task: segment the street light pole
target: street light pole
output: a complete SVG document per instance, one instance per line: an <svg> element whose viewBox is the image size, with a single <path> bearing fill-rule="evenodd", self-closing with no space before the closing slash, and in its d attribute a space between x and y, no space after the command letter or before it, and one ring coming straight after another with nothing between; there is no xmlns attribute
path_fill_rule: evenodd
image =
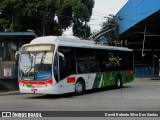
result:
<svg viewBox="0 0 160 120"><path fill-rule="evenodd" d="M88 37L87 36L86 33L87 32L86 28L87 24L85 19L85 26L84 33L85 31L84 35L85 34L84 38Z"/></svg>
<svg viewBox="0 0 160 120"><path fill-rule="evenodd" d="M155 57L158 57L154 54L154 50L153 53L153 78L155 75L154 71L155 73L155 63L154 60L155 62Z"/></svg>
<svg viewBox="0 0 160 120"><path fill-rule="evenodd" d="M153 78L154 76L154 50L153 52Z"/></svg>

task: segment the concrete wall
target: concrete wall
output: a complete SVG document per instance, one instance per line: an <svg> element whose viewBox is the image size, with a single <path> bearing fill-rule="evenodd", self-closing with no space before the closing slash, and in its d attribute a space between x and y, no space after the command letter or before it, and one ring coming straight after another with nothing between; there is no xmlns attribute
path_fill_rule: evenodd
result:
<svg viewBox="0 0 160 120"><path fill-rule="evenodd" d="M15 62L10 62L12 61L5 62L7 61L3 62L1 60L0 65L0 90L17 90L18 88L18 65L15 64ZM11 69L11 75L7 76L4 75L4 69L7 68Z"/></svg>

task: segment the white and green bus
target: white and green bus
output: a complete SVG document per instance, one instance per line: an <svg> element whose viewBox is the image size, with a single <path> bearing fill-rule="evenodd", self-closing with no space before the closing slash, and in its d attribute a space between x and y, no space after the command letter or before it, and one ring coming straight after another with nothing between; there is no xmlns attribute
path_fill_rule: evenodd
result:
<svg viewBox="0 0 160 120"><path fill-rule="evenodd" d="M133 81L133 51L130 49L122 47L118 47L108 46L97 44L93 41L86 40L82 40L76 37L54 36L46 36L44 37L40 37L36 38L29 43L22 46L19 57L19 75L18 79L19 83L19 88L21 93L26 93L49 94L62 94L67 93L74 92L78 95L84 93L84 91L96 88L101 88L109 86L115 86L120 89L124 84Z"/></svg>

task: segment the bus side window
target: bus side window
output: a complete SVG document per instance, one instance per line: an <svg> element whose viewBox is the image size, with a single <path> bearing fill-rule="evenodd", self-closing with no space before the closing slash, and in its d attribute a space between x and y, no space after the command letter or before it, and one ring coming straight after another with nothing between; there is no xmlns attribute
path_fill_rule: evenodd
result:
<svg viewBox="0 0 160 120"><path fill-rule="evenodd" d="M100 69L98 61L95 56L95 53L93 49L86 49L82 48L84 49L77 49L76 53L77 51L76 57L77 63L77 67L78 73L93 73L100 72Z"/></svg>
<svg viewBox="0 0 160 120"><path fill-rule="evenodd" d="M60 68L66 67L65 66L65 57L63 53L59 52L58 51L59 60Z"/></svg>
<svg viewBox="0 0 160 120"><path fill-rule="evenodd" d="M61 80L68 76L72 74L75 74L76 70L75 66L76 66L75 64L74 55L73 53L74 49L69 47L59 47L59 53L62 53L60 54L59 55L59 60L60 74L60 80Z"/></svg>
<svg viewBox="0 0 160 120"><path fill-rule="evenodd" d="M66 73L67 75L67 70L66 61L66 57L62 52L63 56L59 55L59 60L60 74L60 80L61 80L67 76Z"/></svg>

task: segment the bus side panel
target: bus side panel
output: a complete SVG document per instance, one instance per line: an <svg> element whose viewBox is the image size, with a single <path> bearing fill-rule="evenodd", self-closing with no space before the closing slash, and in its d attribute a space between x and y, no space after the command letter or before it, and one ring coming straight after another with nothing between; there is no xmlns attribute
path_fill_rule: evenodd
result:
<svg viewBox="0 0 160 120"><path fill-rule="evenodd" d="M124 77L123 84L131 82L134 80L134 74L133 70L129 70L125 72L123 77L123 79Z"/></svg>
<svg viewBox="0 0 160 120"><path fill-rule="evenodd" d="M110 86L114 86L115 84L116 78L118 74L120 74L122 78L123 84L133 81L133 71L111 71L113 72L109 71L111 72L105 72L93 73L83 74L71 75L66 78L62 80L58 83L59 94L67 93L72 92L76 91L75 90L75 86L76 82L78 79L78 78L82 78L85 82L86 90L97 88L101 88ZM127 73L130 72L130 74ZM67 81L70 80L72 81Z"/></svg>
<svg viewBox="0 0 160 120"><path fill-rule="evenodd" d="M89 81L90 85L91 84L93 83L93 84L92 88L89 89L100 88L116 85L115 84L115 82L118 75L120 74L122 79L123 84L128 83L132 81L133 81L133 71L131 70L127 70L129 71L111 71L113 72L109 71L111 72L96 73L95 78L90 80ZM91 82L92 80L92 83Z"/></svg>
<svg viewBox="0 0 160 120"><path fill-rule="evenodd" d="M51 85L47 87L38 87L32 88L26 85L21 86L23 85L19 85L20 91L20 93L30 93L43 94L59 94L58 86L56 85Z"/></svg>
<svg viewBox="0 0 160 120"><path fill-rule="evenodd" d="M80 78L82 78L84 80L86 88L86 90L91 89L92 89L94 82L96 74L94 73L90 73L92 74L83 74L71 75L64 79L59 82L58 85L59 92L60 94L64 93L75 92L75 87L76 81Z"/></svg>
<svg viewBox="0 0 160 120"><path fill-rule="evenodd" d="M97 73L94 81L93 88L101 88L109 86L111 86L115 85L116 75L117 77L117 72L103 72L101 73Z"/></svg>
<svg viewBox="0 0 160 120"><path fill-rule="evenodd" d="M23 93L31 93L48 94L60 94L73 92L75 91L75 87L76 81L80 78L82 78L85 82L86 90L97 88L101 88L115 85L115 81L118 74L120 74L122 77L123 83L127 83L132 81L133 79L133 71L115 71L111 72L103 72L95 73L83 74L71 75L62 80L58 83L53 85L51 85L47 87L34 87L34 85L20 85L20 92Z"/></svg>
<svg viewBox="0 0 160 120"><path fill-rule="evenodd" d="M100 73L96 73L95 80L94 78L94 83L92 88L94 89L95 88L101 88L114 85L115 83L115 76L116 72L102 72Z"/></svg>
<svg viewBox="0 0 160 120"><path fill-rule="evenodd" d="M59 94L68 93L76 91L75 90L75 77L71 76L67 76L69 77L63 79L57 84L59 92ZM69 78L71 80L72 78L72 81L68 82L67 81Z"/></svg>

